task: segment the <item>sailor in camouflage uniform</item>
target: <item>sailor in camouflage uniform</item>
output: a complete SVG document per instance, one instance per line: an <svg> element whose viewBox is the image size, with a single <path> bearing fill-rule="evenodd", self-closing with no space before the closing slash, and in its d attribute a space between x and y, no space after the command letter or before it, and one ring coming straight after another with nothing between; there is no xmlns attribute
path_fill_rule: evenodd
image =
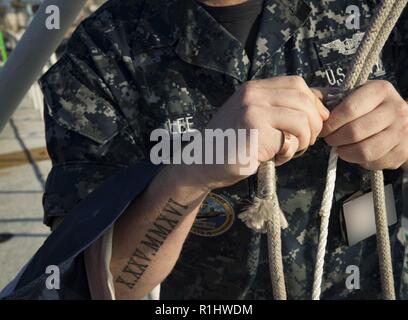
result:
<svg viewBox="0 0 408 320"><path fill-rule="evenodd" d="M265 0L253 55L251 60L240 43L199 5L193 1L175 0L112 0L80 25L70 41L66 53L41 80L46 102L45 119L48 150L53 162L44 194L45 223L51 225L59 218L69 216L71 211L107 180L131 164L148 161L151 148L150 132L180 119L186 124L189 120L195 129L202 130L217 111L238 88L247 81L285 75L299 75L312 87L337 87L341 85L349 64L379 2L375 0L360 1L360 29L345 28L346 9L353 1L295 0ZM249 229L236 217L256 196L256 175L232 186L212 191L205 200L184 245L176 266L161 286L161 299L272 299L270 282L266 236ZM289 225L282 233L284 267L287 291L289 299L310 299L319 229L318 213L325 183L327 162L330 148L322 138L303 155L278 168L278 196ZM379 299L381 294L375 235L348 247L341 220L341 208L344 200L359 191L366 192L370 189L368 171L339 159L333 208L330 223L322 291L322 299ZM371 79L384 79L393 83L403 98L408 96L407 61L407 20L401 19L383 51L381 59L371 74ZM406 233L401 227L402 215L402 169L385 171L386 184L392 184L399 222L390 228L396 287L398 298L408 298L408 245ZM360 290L350 290L346 288L347 268L352 264L360 269Z"/></svg>

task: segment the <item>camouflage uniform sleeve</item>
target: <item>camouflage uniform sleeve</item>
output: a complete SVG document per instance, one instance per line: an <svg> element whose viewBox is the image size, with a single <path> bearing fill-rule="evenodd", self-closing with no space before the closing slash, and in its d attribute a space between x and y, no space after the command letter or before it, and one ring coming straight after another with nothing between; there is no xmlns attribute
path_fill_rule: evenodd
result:
<svg viewBox="0 0 408 320"><path fill-rule="evenodd" d="M114 67L114 61L109 62L110 56L102 53L100 49L90 37L84 26L80 26L71 40L66 53L42 78L40 82L45 98L45 122L47 147L53 166L47 180L43 201L45 215L44 222L49 225L53 217L67 215L79 202L85 198L106 180L121 169L133 163L146 161L144 142L139 133L137 119L132 119L132 126L121 112L119 104L123 103L119 95L124 91L115 87L120 84L126 83L126 77L121 69ZM136 109L138 105L131 105Z"/></svg>

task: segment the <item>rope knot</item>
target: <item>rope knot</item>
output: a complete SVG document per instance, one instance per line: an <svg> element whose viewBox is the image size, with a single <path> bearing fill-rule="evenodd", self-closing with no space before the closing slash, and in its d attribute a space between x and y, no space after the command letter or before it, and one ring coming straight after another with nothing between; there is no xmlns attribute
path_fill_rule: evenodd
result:
<svg viewBox="0 0 408 320"><path fill-rule="evenodd" d="M279 215L281 229L285 229L288 227L288 223L284 214L277 203L273 199L269 198L265 198L255 197L253 204L249 206L246 210L240 213L238 217L240 219L245 223L247 227L261 233L267 233L267 222L273 220L273 215Z"/></svg>

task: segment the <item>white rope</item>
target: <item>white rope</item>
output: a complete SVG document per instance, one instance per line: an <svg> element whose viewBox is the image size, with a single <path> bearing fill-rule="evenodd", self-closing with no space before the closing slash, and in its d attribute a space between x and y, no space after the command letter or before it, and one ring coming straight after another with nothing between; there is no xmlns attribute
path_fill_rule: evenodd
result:
<svg viewBox="0 0 408 320"><path fill-rule="evenodd" d="M328 235L328 229L331 210L335 186L336 179L337 165L338 155L336 151L336 148L332 148L330 154L329 159L329 163L327 171L326 185L324 190L320 213L321 220L319 241L318 245L313 285L312 298L314 300L319 300L320 298L322 281L323 276L324 262L325 252L327 243Z"/></svg>
<svg viewBox="0 0 408 320"><path fill-rule="evenodd" d="M277 183L276 178L275 165L275 161L269 161L260 165L258 172L258 197L255 198L253 205L239 215L239 218L243 220L249 228L254 229L259 232L267 232L268 242L268 259L271 278L273 296L275 300L286 300L287 298L284 277L281 242L281 228L285 229L288 225L285 216L280 208L276 190Z"/></svg>
<svg viewBox="0 0 408 320"><path fill-rule="evenodd" d="M408 1L406 0L387 0L382 3L380 8L376 13L355 56L351 65L352 67L346 78L344 85L343 90L349 90L366 82L372 70L373 66L377 60L384 45ZM392 263L384 194L383 176L382 171L374 171L371 175L373 190L373 197L375 205L375 212L377 235L377 248L379 259L382 290L383 298L389 300L395 299L395 292L393 278ZM319 239L314 278L312 297L313 300L319 300L321 291L325 251L327 243L328 231L330 212L326 213L321 211L320 235ZM335 180L329 179L329 171L332 166L337 166L337 157L335 150L332 150L329 161L329 165L326 189L323 196L323 202L327 196L326 192L335 187L327 184L335 184Z"/></svg>
<svg viewBox="0 0 408 320"><path fill-rule="evenodd" d="M273 286L274 299L286 299L286 292L284 280L283 263L276 260L281 258L281 251L280 227L279 220L285 228L287 224L281 209L276 192L276 177L274 160L261 165L258 172L258 193L260 197L256 198L253 206L239 216L249 227L259 231L268 232L268 244L271 281ZM352 67L346 78L343 88L343 94L357 86L365 83L387 39L408 1L408 0L384 0L375 15L352 62ZM373 193L375 205L377 232L377 245L380 263L380 268L383 297L387 299L395 299L392 271L391 256L384 199L384 187L382 181L382 172L372 172ZM317 250L312 296L312 300L319 300L320 298L323 275L325 254L328 236L328 229L336 179L336 172L338 156L335 147L330 152L325 189L323 194L320 215L321 219L319 240Z"/></svg>

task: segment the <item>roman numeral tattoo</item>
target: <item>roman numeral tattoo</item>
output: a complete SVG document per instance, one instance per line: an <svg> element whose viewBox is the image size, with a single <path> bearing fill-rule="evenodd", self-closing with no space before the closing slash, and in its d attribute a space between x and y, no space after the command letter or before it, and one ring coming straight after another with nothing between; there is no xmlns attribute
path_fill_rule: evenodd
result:
<svg viewBox="0 0 408 320"><path fill-rule="evenodd" d="M189 206L178 203L175 199L170 198L163 209L163 211L156 220L151 228L148 229L141 242L127 262L121 273L116 279L116 283L122 284L132 290L148 268L152 259L160 249L162 245L170 234L175 228L187 210Z"/></svg>

